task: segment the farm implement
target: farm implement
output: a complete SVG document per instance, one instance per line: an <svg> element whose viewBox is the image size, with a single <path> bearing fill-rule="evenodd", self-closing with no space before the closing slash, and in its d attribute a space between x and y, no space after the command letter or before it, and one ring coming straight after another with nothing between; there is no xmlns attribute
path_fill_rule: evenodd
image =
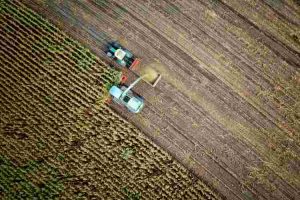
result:
<svg viewBox="0 0 300 200"><path fill-rule="evenodd" d="M120 45L118 42L114 41L109 43L108 42L106 53L107 56L113 59L120 65L123 67L126 67L131 70L134 70L140 62L140 59L135 57L130 51Z"/></svg>
<svg viewBox="0 0 300 200"><path fill-rule="evenodd" d="M124 85L128 77L123 73L121 77L119 85L114 85L109 89L109 93L112 97L113 102L114 102L127 108L130 112L135 113L139 113L144 106L144 98L138 94L133 91L132 89L136 84L142 80L152 87L155 87L161 78L161 75L157 73L151 68L144 69L141 75L139 75L135 72L139 63L140 63L140 59L135 57L130 51L124 48L117 42L110 42L107 46L106 55L111 58L112 58L119 64L123 67L125 67L132 71L138 78L132 83L128 86Z"/></svg>

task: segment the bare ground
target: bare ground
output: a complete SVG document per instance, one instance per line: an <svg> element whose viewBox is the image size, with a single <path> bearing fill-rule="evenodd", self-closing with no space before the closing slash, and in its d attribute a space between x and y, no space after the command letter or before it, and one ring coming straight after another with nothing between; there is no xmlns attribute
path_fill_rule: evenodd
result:
<svg viewBox="0 0 300 200"><path fill-rule="evenodd" d="M214 186L218 191L229 199L299 199L299 119L297 115L299 108L299 65L300 44L299 40L300 8L297 1L288 0L284 1L254 1L250 0L240 1L199 1L195 0L173 1L147 1L137 0L125 1L93 0L72 1L22 0L29 6L47 18L105 59L102 49L107 41L115 39L119 40L144 60L142 67L150 64L163 74L163 78L154 90L143 82L134 89L146 98L146 106L141 114L133 115L119 107L112 105L117 111L133 123L159 145L168 151L196 174ZM133 73L128 72L132 78Z"/></svg>

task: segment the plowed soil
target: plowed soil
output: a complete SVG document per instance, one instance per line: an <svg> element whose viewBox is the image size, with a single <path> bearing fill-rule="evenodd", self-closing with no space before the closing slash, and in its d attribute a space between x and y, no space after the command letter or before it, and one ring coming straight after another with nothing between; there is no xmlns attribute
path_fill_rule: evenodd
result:
<svg viewBox="0 0 300 200"><path fill-rule="evenodd" d="M0 114L0 199L7 199L137 199L221 199L217 194L192 173L191 173L164 151L144 136L140 131L117 114L105 103L107 86L115 82L119 74L82 46L18 1L2 0L0 4Z"/></svg>
<svg viewBox="0 0 300 200"><path fill-rule="evenodd" d="M300 155L300 129L299 120L300 106L299 102L300 82L299 68L300 64L300 10L299 1L289 0L166 0L159 1L145 0L77 0L72 1L30 0L22 1L87 46L96 54L104 59L103 47L109 40L119 40L130 50L143 59L141 68L151 65L164 76L155 89L141 82L134 90L146 98L146 106L140 115L133 115L112 103L113 108L144 132L154 141L196 174L214 187L230 200L239 199L298 199L300 195ZM136 76L128 71L132 79Z"/></svg>

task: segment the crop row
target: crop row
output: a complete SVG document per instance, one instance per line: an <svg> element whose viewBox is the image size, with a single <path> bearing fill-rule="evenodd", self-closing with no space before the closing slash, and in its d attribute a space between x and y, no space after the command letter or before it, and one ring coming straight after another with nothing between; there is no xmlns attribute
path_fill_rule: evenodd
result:
<svg viewBox="0 0 300 200"><path fill-rule="evenodd" d="M145 137L138 130L115 113L105 104L96 102L105 92L105 85L113 83L120 73L110 69L90 52L49 23L17 1L9 1L5 0L1 2L0 35L0 63L2 67L0 74L0 93L2 97L0 103L1 119L1 128L0 141L2 145L0 149L0 155L3 155L9 164L1 166L0 175L4 177L0 184L6 188L5 192L12 196L20 192L26 193L24 197L41 196L50 194L55 196L59 195L66 198L74 198L78 197L124 199L129 196L139 196L144 199L220 199L217 195L199 179L191 178L187 170L175 161L171 157ZM34 172L23 174L22 181L8 182L7 178L11 175L18 178L14 170L26 165L31 160L40 160L48 167L36 168ZM56 169L58 176L50 178L50 182L46 179L52 169Z"/></svg>

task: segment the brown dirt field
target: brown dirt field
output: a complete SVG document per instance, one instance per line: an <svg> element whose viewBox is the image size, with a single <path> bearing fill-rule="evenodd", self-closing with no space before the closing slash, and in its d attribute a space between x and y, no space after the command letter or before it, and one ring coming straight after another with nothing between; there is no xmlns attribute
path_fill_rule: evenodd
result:
<svg viewBox="0 0 300 200"><path fill-rule="evenodd" d="M175 157L223 194L228 199L298 199L300 195L300 160L299 89L300 43L299 39L300 9L298 1L288 0L232 0L212 0L208 1L194 0L170 0L156 1L128 0L116 1L112 0L40 1L22 0L28 5L87 46L98 56L105 58L102 48L107 41L114 39L120 40L143 60L144 65L152 64L164 77L154 90L142 82L135 90L146 98L146 107L140 115L133 115L113 104L112 107Z"/></svg>
<svg viewBox="0 0 300 200"><path fill-rule="evenodd" d="M197 177L185 168L159 147L145 137L143 133L117 114L104 102L107 97L105 90L107 84L112 84L119 73L108 66L88 50L26 7L18 1L5 0L0 2L0 114L0 199L103 199L107 200L124 199L130 200L147 199L222 199Z"/></svg>

